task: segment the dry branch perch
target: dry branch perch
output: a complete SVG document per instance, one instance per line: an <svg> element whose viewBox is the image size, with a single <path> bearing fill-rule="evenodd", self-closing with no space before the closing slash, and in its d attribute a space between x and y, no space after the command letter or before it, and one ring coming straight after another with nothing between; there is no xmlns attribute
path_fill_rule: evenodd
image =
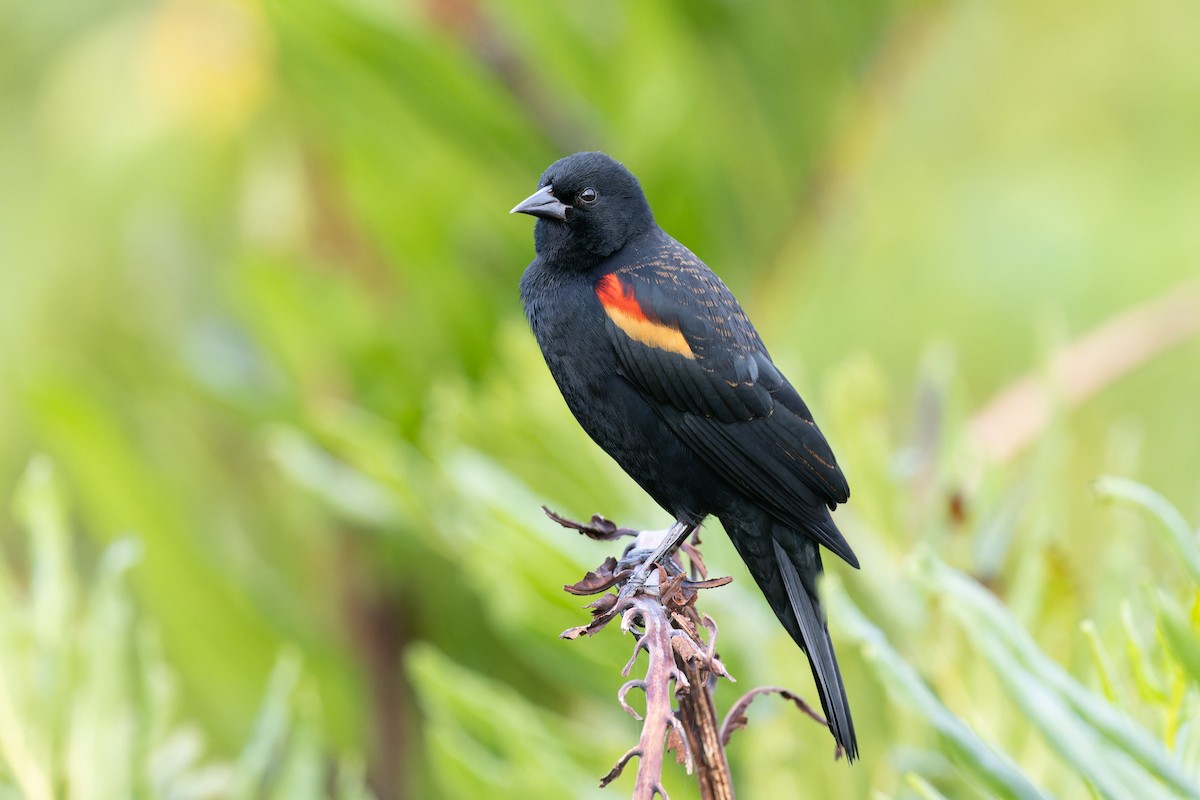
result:
<svg viewBox="0 0 1200 800"><path fill-rule="evenodd" d="M633 800L651 800L654 796L668 797L661 783L665 747L672 750L689 775L695 773L703 800L732 800L734 793L725 750L731 732L746 725L745 709L758 694L777 693L791 701L826 728L828 723L800 698L787 690L771 687L755 689L736 702L723 724L719 725L712 693L717 678L732 679L716 653L717 627L711 618L696 611L698 591L728 584L732 578L708 579L696 538L680 547L690 562L686 572L675 554L653 569L643 586L635 586L629 582L668 532L624 529L596 514L588 524L571 521L543 507L546 514L562 526L604 542L627 536L637 537L619 560L612 557L564 590L579 595L601 595L589 605L593 618L588 624L563 631L565 640L594 635L618 617L623 631L634 633L636 645L621 674L628 677L643 650L649 660L644 678L630 678L617 691L618 702L630 715L644 723L638 744L628 750L599 782L602 788L615 780L634 757L639 758ZM646 714L638 714L626 700L632 689L641 689L646 697Z"/></svg>

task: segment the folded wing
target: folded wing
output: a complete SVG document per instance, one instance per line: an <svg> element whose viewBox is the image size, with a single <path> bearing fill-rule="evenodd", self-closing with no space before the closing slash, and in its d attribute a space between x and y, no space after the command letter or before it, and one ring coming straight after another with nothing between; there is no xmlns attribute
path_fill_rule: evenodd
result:
<svg viewBox="0 0 1200 800"><path fill-rule="evenodd" d="M850 490L829 446L800 396L774 366L758 335L734 298L718 277L685 248L672 240L658 257L601 277L595 284L595 293L606 315L608 332L627 380L647 395L666 424L712 468L780 521L798 527L856 567L858 560L829 517L828 510L848 499Z"/></svg>

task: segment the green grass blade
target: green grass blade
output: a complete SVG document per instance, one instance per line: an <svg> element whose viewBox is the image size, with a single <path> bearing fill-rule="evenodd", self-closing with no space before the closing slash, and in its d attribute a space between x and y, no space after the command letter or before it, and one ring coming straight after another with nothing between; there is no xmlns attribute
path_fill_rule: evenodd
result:
<svg viewBox="0 0 1200 800"><path fill-rule="evenodd" d="M923 800L950 800L940 792L930 783L926 779L919 775L911 773L905 776L905 781L917 794Z"/></svg>
<svg viewBox="0 0 1200 800"><path fill-rule="evenodd" d="M992 665L1013 696L1060 754L1081 774L1093 781L1103 794L1120 798L1126 772L1147 797L1157 779L1184 797L1200 797L1200 792L1166 752L1162 744L1123 712L1081 685L1041 650L1010 612L979 584L930 555L923 573L934 589L948 598L947 608L960 619L967 634ZM1141 767L1142 774L1119 762L1126 756Z"/></svg>
<svg viewBox="0 0 1200 800"><path fill-rule="evenodd" d="M866 660L893 696L922 715L934 728L965 769L979 778L997 797L1029 799L1046 797L1006 755L995 750L943 704L917 673L890 644L882 632L868 621L844 592L837 580L828 578L824 585L829 597L829 609L837 627L844 635L857 642Z"/></svg>
<svg viewBox="0 0 1200 800"><path fill-rule="evenodd" d="M1080 625L1080 630L1087 641L1101 686L1108 701L1116 703L1117 699L1117 689L1111 659L1103 642L1100 638L1094 622L1090 619L1083 621Z"/></svg>
<svg viewBox="0 0 1200 800"><path fill-rule="evenodd" d="M76 583L71 572L70 536L67 524L65 507L55 469L48 458L40 455L29 462L16 496L16 508L18 519L28 531L31 544L31 599L38 637L45 645L58 640L68 631L67 620L72 613L76 598Z"/></svg>
<svg viewBox="0 0 1200 800"><path fill-rule="evenodd" d="M285 653L279 659L269 679L266 695L251 735L239 759L232 797L236 800L251 800L272 795L272 782L277 776L276 766L287 749L292 720L292 699L300 679L301 668L299 657L294 653Z"/></svg>
<svg viewBox="0 0 1200 800"><path fill-rule="evenodd" d="M1094 481L1093 488L1099 500L1133 505L1150 512L1161 524L1160 530L1170 547L1176 551L1194 581L1200 585L1200 547L1197 543L1197 536L1178 509L1157 492L1137 482L1114 476L1104 476Z"/></svg>
<svg viewBox="0 0 1200 800"><path fill-rule="evenodd" d="M1192 684L1200 686L1200 641L1186 613L1175 600L1160 591L1156 597L1159 627L1176 660Z"/></svg>

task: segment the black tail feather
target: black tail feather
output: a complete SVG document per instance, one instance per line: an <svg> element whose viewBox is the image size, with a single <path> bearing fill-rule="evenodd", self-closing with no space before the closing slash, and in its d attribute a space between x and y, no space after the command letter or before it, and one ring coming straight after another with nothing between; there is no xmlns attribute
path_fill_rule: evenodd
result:
<svg viewBox="0 0 1200 800"><path fill-rule="evenodd" d="M723 516L722 521L734 544L784 627L808 656L822 707L834 737L850 761L858 758L858 747L846 692L817 592L817 581L822 569L819 545L807 535L782 525L762 512Z"/></svg>
<svg viewBox="0 0 1200 800"><path fill-rule="evenodd" d="M851 762L858 757L857 741L845 689L836 657L815 589L815 580L820 568L819 554L816 555L818 569L804 581L794 560L775 539L772 544L787 593L789 603L799 627L801 645L808 655L823 709L833 734ZM816 543L806 543L806 547L817 549Z"/></svg>

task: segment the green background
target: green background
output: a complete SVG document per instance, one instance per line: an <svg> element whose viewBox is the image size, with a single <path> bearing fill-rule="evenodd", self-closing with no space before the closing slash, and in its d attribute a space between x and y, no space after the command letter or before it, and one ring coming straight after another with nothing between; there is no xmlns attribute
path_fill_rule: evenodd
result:
<svg viewBox="0 0 1200 800"><path fill-rule="evenodd" d="M0 790L4 797L349 797L422 798L627 796L633 770L604 792L595 785L639 731L613 698L632 642L614 629L591 641L556 639L587 615L562 589L614 550L552 526L538 506L655 529L670 522L576 427L549 378L520 312L516 281L533 254L530 219L506 216L552 160L579 149L604 149L639 175L659 222L725 278L832 440L854 492L837 519L864 563L858 573L830 560L829 614L860 736L861 763L834 763L828 734L775 700L759 700L729 750L741 797L1189 796L1200 775L1195 526L1200 517L1200 339L1156 349L1076 405L1050 365L1071 340L1165 294L1191 299L1200 255L1200 7L1183 0L1014 2L676 2L103 0L4 4L0 37L0 505ZM705 538L709 569L735 582L702 598L737 684L719 687L719 707L757 684L784 684L815 700L810 677L714 522ZM1008 386L1030 376L1055 411L1015 455L1001 457L971 436L971 418ZM696 796L682 768L667 765L672 798ZM1154 313L1119 329L1118 345L1162 320ZM1151 511L1115 510L1096 496L1132 497ZM1006 418L999 440L1014 440L1027 420ZM1092 483L1106 473L1154 487L1160 498L1126 482Z"/></svg>

